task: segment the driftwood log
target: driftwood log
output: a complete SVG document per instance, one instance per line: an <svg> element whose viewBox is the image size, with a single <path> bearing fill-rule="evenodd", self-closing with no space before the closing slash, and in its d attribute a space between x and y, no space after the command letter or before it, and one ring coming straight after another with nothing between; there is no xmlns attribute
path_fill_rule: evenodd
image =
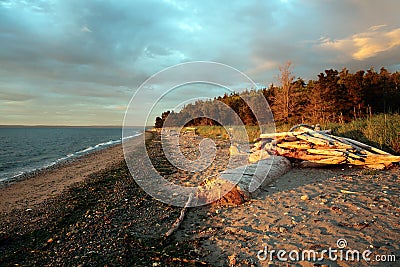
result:
<svg viewBox="0 0 400 267"><path fill-rule="evenodd" d="M291 169L291 164L286 158L278 156L273 156L245 166L227 170L221 173L218 179L210 179L205 181L202 185L205 185L216 190L211 190L207 193L200 191L198 191L196 196L190 195L185 205L181 210L180 215L164 235L164 239L170 237L180 226L183 221L192 201L197 197L206 201L207 203L207 198L212 199L218 199L211 204L220 206L233 205L242 204L258 194L268 185ZM219 189L222 189L226 186L232 188L229 192L223 195L218 194Z"/></svg>
<svg viewBox="0 0 400 267"><path fill-rule="evenodd" d="M164 237L167 238L170 236L178 229L182 222L186 214L187 210L188 209L193 198L193 196L191 193L188 198L188 200L185 205L182 209L180 213L180 215L172 225L169 230L165 233Z"/></svg>
<svg viewBox="0 0 400 267"><path fill-rule="evenodd" d="M322 131L318 131L302 126L298 126L294 132L286 132L267 134L260 134L259 143L255 145L255 150L266 150L268 153L283 156L290 159L302 160L301 166L312 166L312 167L336 164L348 164L364 166L369 168L378 169L383 169L388 167L395 163L400 162L400 156L395 156L372 146L347 138L335 136L330 134L330 130ZM274 145L273 149L267 142Z"/></svg>

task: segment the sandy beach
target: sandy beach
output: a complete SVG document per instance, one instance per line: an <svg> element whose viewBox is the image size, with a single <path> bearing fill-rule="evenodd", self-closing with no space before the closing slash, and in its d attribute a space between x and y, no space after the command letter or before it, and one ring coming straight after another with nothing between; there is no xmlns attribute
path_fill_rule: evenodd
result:
<svg viewBox="0 0 400 267"><path fill-rule="evenodd" d="M321 251L329 248L338 249L336 241L344 238L348 245L342 250L371 250L370 262L363 261L325 260L315 264L306 261L292 262L291 266L398 266L400 247L400 208L399 168L375 173L358 168L339 167L326 169L294 169L280 178L255 199L238 207L221 207L215 206L208 210L200 209L190 212L177 236L178 239L189 239L198 245L199 254L204 255L204 260L216 266L226 266L230 263L235 262L234 266L287 266L285 262L279 261L274 253L273 260L257 258L257 253L267 246L269 251L274 250L297 251L310 250ZM396 255L396 262L378 262L373 260L376 255Z"/></svg>
<svg viewBox="0 0 400 267"><path fill-rule="evenodd" d="M180 228L169 238L162 237L179 215L181 209L161 203L145 193L135 182L124 163L121 146L117 145L0 189L0 266L20 265L127 266L371 266L398 266L400 251L400 203L399 166L383 171L372 171L346 166L318 169L304 169L294 168L267 187L255 198L238 206L223 206L216 204L190 209ZM258 252L267 246L268 250L314 250L319 252L330 247L337 249L337 239L344 239L347 243L343 250L371 250L370 259L376 259L376 255L395 255L396 262L330 260L326 258L315 263L302 260L289 263L279 260L275 252L270 259L263 259ZM188 183L201 181L203 177L176 171L160 154L159 143L153 138L148 149L153 158L153 164L161 168L168 179ZM219 162L203 175L220 172L223 168L229 146L221 141ZM146 154L139 150L134 153L138 160ZM194 141L189 136L185 143ZM146 176L146 170L141 170L141 175Z"/></svg>

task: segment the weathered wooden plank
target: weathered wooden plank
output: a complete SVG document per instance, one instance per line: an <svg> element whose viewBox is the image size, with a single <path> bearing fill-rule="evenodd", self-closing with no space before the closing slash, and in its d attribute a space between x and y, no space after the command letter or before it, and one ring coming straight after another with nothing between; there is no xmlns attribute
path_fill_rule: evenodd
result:
<svg viewBox="0 0 400 267"><path fill-rule="evenodd" d="M331 135L327 136L329 137L333 139L337 140L337 141L347 145L351 146L353 150L357 151L358 153L365 154L371 154L370 152L365 150L360 147L345 140L340 137L332 135ZM328 135L322 133L322 135L326 136Z"/></svg>
<svg viewBox="0 0 400 267"><path fill-rule="evenodd" d="M344 143L338 140L327 134L322 134L318 132L314 131L310 131L307 133L316 138L320 138L326 140L331 144L337 147L337 148L352 149L353 149L353 146L349 144Z"/></svg>
<svg viewBox="0 0 400 267"><path fill-rule="evenodd" d="M293 142L298 140L297 137L293 136L286 136L283 140L283 141L288 142Z"/></svg>
<svg viewBox="0 0 400 267"><path fill-rule="evenodd" d="M313 131L313 130L307 129L307 131L286 132L268 133L260 134L260 139L268 139L272 138L272 139L281 137L292 136L297 136L305 133L309 131ZM314 131L315 132L323 134L327 134L331 131L329 130L325 130L323 131Z"/></svg>
<svg viewBox="0 0 400 267"><path fill-rule="evenodd" d="M307 161L320 164L326 164L333 165L345 163L347 159L345 156L332 156L328 157L319 159L308 159Z"/></svg>
<svg viewBox="0 0 400 267"><path fill-rule="evenodd" d="M395 163L400 162L400 156L384 155L371 154L364 158L358 159L350 158L349 156L348 160L350 164L359 165L367 165L365 166L372 165L377 165L381 164L390 165L391 163Z"/></svg>
<svg viewBox="0 0 400 267"><path fill-rule="evenodd" d="M373 152L383 155L392 155L386 152L376 148L363 143L349 138L341 137L339 138L342 139L343 139L359 147L370 151Z"/></svg>
<svg viewBox="0 0 400 267"><path fill-rule="evenodd" d="M341 164L346 162L346 157L342 156L337 156L339 157L330 157L326 159L322 159L317 161L318 160L312 161L314 162L324 164Z"/></svg>
<svg viewBox="0 0 400 267"><path fill-rule="evenodd" d="M371 164L388 163L395 163L400 162L400 156L386 155L368 155L365 159L365 163L367 164Z"/></svg>
<svg viewBox="0 0 400 267"><path fill-rule="evenodd" d="M278 133L272 133L264 134L260 134L260 139L273 139L281 137L291 136L295 136L303 134L305 132L280 132Z"/></svg>
<svg viewBox="0 0 400 267"><path fill-rule="evenodd" d="M301 126L296 129L295 130L295 131L302 132L318 132L327 133L327 134L331 133L331 130L330 129L326 130L321 130L317 131L313 129L308 128L304 126Z"/></svg>
<svg viewBox="0 0 400 267"><path fill-rule="evenodd" d="M361 155L361 156L351 152L347 151L345 152L349 159L350 158L360 160L364 160L366 156L365 155Z"/></svg>
<svg viewBox="0 0 400 267"><path fill-rule="evenodd" d="M388 167L387 165L380 163L382 164L375 164L365 165L366 167L371 169L382 170L386 168L387 167Z"/></svg>
<svg viewBox="0 0 400 267"><path fill-rule="evenodd" d="M293 158L303 160L313 161L317 161L330 158L330 156L322 155L317 155L309 154L305 151L296 151L284 150L279 152L278 151L279 155L289 158Z"/></svg>
<svg viewBox="0 0 400 267"><path fill-rule="evenodd" d="M324 155L331 156L345 156L345 152L344 151L340 151L332 149L307 149L307 153L308 152L312 154Z"/></svg>
<svg viewBox="0 0 400 267"><path fill-rule="evenodd" d="M296 142L285 142L277 144L278 147L292 149L302 149L300 150L310 149L312 148L310 144L298 141L294 141Z"/></svg>
<svg viewBox="0 0 400 267"><path fill-rule="evenodd" d="M303 135L298 135L297 138L314 144L316 145L329 146L329 141L322 139L314 137L311 136L305 133L301 134Z"/></svg>
<svg viewBox="0 0 400 267"><path fill-rule="evenodd" d="M355 165L356 165L360 166L365 165L365 159L359 158L360 159L348 157L347 156L347 160L350 164Z"/></svg>

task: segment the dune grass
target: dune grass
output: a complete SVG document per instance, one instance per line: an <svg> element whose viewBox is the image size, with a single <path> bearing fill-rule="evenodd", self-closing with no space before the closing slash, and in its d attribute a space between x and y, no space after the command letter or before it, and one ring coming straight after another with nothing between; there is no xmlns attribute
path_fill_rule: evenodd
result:
<svg viewBox="0 0 400 267"><path fill-rule="evenodd" d="M400 114L380 114L365 118L360 118L348 123L328 123L322 126L323 129L332 129L332 134L350 138L376 147L394 154L400 155ZM196 133L204 137L215 139L229 139L229 133L221 126L196 126ZM260 130L258 126L246 126L246 129L249 141L252 142L260 136ZM226 127L227 129L231 128L243 142L247 140L246 134L237 127ZM284 124L275 126L278 133L279 132L287 131L294 125Z"/></svg>
<svg viewBox="0 0 400 267"><path fill-rule="evenodd" d="M221 126L196 126L196 133L204 137L206 137L214 139L229 139L229 134L231 133L235 135L237 139L244 142L248 139L248 141L252 142L257 138L258 138L260 134L260 130L258 126L245 126L245 128L246 132L244 132L243 128L236 126L230 126L225 128ZM247 136L246 134L247 131Z"/></svg>
<svg viewBox="0 0 400 267"><path fill-rule="evenodd" d="M328 123L322 127L326 129L332 129L332 133L336 135L351 138L358 141L363 142L394 154L400 154L400 114L379 114L367 118L357 119L351 122L342 124L336 123Z"/></svg>

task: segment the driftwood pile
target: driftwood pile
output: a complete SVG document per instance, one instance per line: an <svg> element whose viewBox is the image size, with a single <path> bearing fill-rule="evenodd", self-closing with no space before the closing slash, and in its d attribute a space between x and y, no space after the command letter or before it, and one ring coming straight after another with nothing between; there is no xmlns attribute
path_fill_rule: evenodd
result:
<svg viewBox="0 0 400 267"><path fill-rule="evenodd" d="M320 131L322 130L314 130L300 125L295 131L269 134L261 134L258 142L253 149L254 154L263 154L259 151L266 151L270 154L276 154L291 159L296 159L302 161L300 165L306 167L314 167L337 164L344 164L359 165L374 169L384 169L390 166L394 163L400 162L400 156L395 156L376 148L354 140L347 138L335 136L330 134L330 130Z"/></svg>

